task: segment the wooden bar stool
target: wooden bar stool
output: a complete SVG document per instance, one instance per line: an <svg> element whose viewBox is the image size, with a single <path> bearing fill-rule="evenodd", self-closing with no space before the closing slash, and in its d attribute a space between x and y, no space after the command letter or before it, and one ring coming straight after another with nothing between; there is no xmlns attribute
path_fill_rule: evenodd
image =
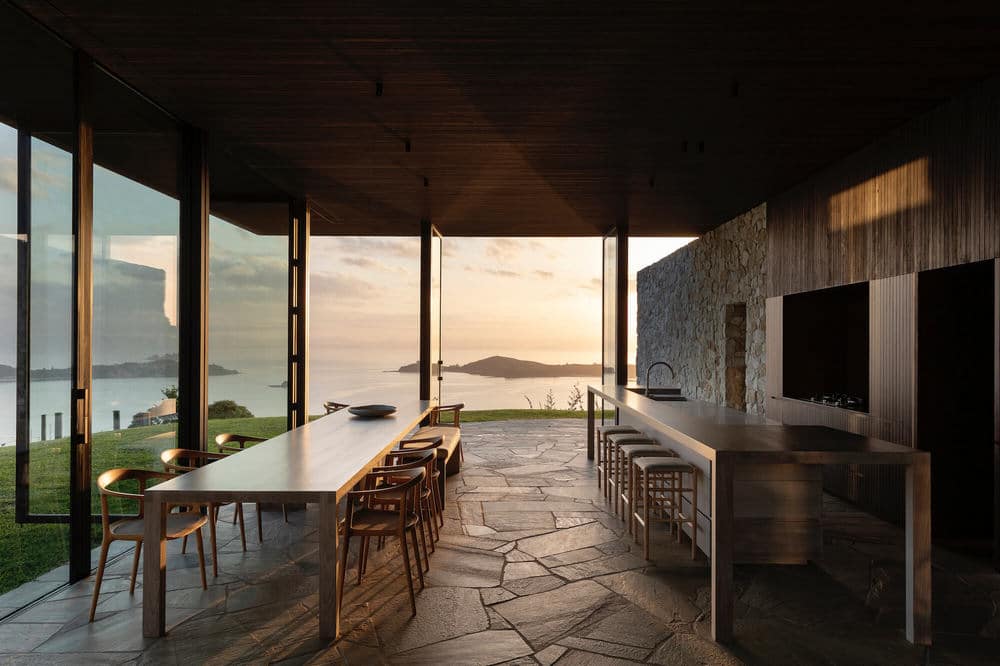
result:
<svg viewBox="0 0 1000 666"><path fill-rule="evenodd" d="M643 456L632 458L637 491L634 499L633 520L642 525L643 556L649 560L649 535L651 522L667 523L670 531L677 525L677 540L680 544L684 524L691 526L691 558L697 559L697 533L698 469L680 458ZM685 494L689 494L690 511L685 512L684 507ZM638 529L632 535L638 541Z"/></svg>
<svg viewBox="0 0 1000 666"><path fill-rule="evenodd" d="M615 498L621 507L620 515L627 525L628 534L633 534L633 510L636 488L632 460L641 457L677 457L676 452L653 441L653 444L641 443L632 443L619 446L617 454L619 462L618 471L620 475L618 485L620 494Z"/></svg>
<svg viewBox="0 0 1000 666"><path fill-rule="evenodd" d="M616 515L620 515L618 496L621 491L620 457L618 453L620 446L628 444L638 444L655 445L656 441L640 433L619 433L605 436L604 456L609 468L607 474L607 490L606 494L607 500L611 503Z"/></svg>
<svg viewBox="0 0 1000 666"><path fill-rule="evenodd" d="M609 492L609 487L607 482L608 468L607 459L605 455L605 439L608 435L617 434L639 434L638 430L631 426L625 425L600 425L595 428L597 460L596 459L597 481L598 485L602 490L607 499Z"/></svg>

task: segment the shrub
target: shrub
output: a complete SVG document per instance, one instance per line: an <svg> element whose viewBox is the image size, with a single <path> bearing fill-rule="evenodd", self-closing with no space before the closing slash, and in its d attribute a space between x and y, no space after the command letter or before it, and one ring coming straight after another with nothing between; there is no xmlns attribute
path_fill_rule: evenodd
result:
<svg viewBox="0 0 1000 666"><path fill-rule="evenodd" d="M221 400L210 404L208 407L208 419L252 418L253 415L250 410L232 400Z"/></svg>

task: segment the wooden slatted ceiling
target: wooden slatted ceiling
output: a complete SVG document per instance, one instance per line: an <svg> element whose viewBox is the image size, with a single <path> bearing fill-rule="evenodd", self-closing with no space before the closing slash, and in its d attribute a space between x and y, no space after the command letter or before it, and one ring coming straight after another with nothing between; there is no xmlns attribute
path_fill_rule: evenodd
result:
<svg viewBox="0 0 1000 666"><path fill-rule="evenodd" d="M196 2L192 0L98 4L76 0L23 0L19 4L182 119L209 130L229 154L292 195L309 197L317 207L316 233L417 234L421 217L428 217L450 235L596 235L627 216L633 235L699 234L754 206L960 90L993 74L1000 63L998 3L895 3L873 10L870 3L823 3L774 9L730 2L519 2L510 6L481 3ZM384 96L375 97L375 80L384 81Z"/></svg>

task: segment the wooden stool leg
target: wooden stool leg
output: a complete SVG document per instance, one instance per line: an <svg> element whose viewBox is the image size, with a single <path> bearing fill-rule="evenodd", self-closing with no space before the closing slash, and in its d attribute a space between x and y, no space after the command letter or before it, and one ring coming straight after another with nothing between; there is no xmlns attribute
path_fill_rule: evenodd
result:
<svg viewBox="0 0 1000 666"><path fill-rule="evenodd" d="M364 567L369 544L369 537L363 536L360 543L358 559L358 575L357 584L361 585L364 571Z"/></svg>
<svg viewBox="0 0 1000 666"><path fill-rule="evenodd" d="M95 614L104 573L110 541L104 540L102 543L98 569L96 576L89 618L90 623L94 621Z"/></svg>
<svg viewBox="0 0 1000 666"><path fill-rule="evenodd" d="M290 522L288 520L287 506L284 504L282 504L282 510L284 522L286 523Z"/></svg>
<svg viewBox="0 0 1000 666"><path fill-rule="evenodd" d="M205 566L204 547L202 535L202 528L198 528L196 531L196 541L199 563L201 580L203 589L207 589L207 583Z"/></svg>
<svg viewBox="0 0 1000 666"><path fill-rule="evenodd" d="M182 540L182 545L181 554L186 554L186 550L187 542L188 537L185 535Z"/></svg>
<svg viewBox="0 0 1000 666"><path fill-rule="evenodd" d="M692 559L696 559L697 555L697 518L698 514L697 505L698 490L697 475L697 469L691 473L692 481L692 497L691 524L692 532L691 536L692 546Z"/></svg>
<svg viewBox="0 0 1000 666"><path fill-rule="evenodd" d="M649 472L644 472L643 493L643 555L645 560L649 561L650 519L649 511L650 507L650 481Z"/></svg>
<svg viewBox="0 0 1000 666"><path fill-rule="evenodd" d="M129 594L134 594L135 586L137 577L138 567L140 560L143 541L137 541L135 547L133 563L130 583Z"/></svg>

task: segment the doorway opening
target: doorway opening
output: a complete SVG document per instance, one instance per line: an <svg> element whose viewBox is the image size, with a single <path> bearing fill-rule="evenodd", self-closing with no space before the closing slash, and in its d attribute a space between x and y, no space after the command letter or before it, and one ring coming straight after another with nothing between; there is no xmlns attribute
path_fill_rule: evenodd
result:
<svg viewBox="0 0 1000 666"><path fill-rule="evenodd" d="M725 305L725 398L726 406L741 411L746 411L746 358L747 314L745 302Z"/></svg>
<svg viewBox="0 0 1000 666"><path fill-rule="evenodd" d="M972 554L988 557L992 554L996 511L994 489L996 484L993 443L994 411L994 267L991 261L921 272L918 279L918 403L917 432L919 448L932 453L932 532L936 541Z"/></svg>

